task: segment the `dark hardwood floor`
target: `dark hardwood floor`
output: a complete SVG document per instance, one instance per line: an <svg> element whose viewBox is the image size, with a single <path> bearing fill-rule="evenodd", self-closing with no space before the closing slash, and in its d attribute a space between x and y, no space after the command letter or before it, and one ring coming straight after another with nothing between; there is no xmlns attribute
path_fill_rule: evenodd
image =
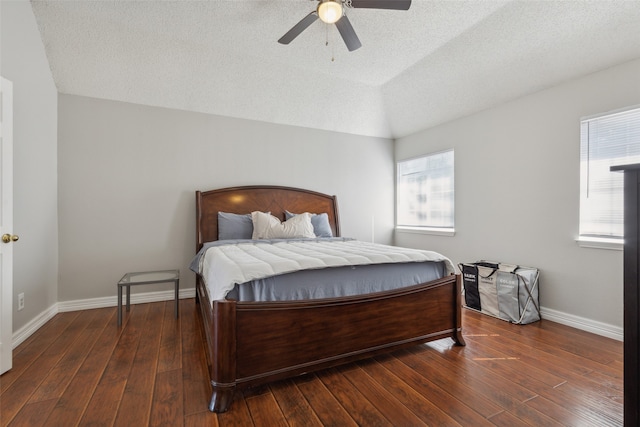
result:
<svg viewBox="0 0 640 427"><path fill-rule="evenodd" d="M198 314L193 299L181 300L180 319L173 318L173 301L135 305L124 319L122 328L116 327L116 308L108 308L58 314L14 351L14 368L0 377L0 424L15 426L144 426L228 426L318 426L322 425L469 426L619 426L623 424L622 343L544 320L530 325L517 326L464 309L463 331L468 346L455 347L449 338L388 355L236 393L235 401L227 413L216 415L207 411L210 391Z"/></svg>

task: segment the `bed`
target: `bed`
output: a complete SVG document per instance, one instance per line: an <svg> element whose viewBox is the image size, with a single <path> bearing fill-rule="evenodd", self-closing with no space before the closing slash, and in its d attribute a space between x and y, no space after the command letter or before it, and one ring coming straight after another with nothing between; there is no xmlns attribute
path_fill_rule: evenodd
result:
<svg viewBox="0 0 640 427"><path fill-rule="evenodd" d="M237 390L342 364L412 345L449 337L458 345L464 345L461 329L461 283L459 274L450 274L437 279L403 288L365 294L306 300L278 301L242 301L226 298L212 300L202 274L196 274L196 302L199 306L206 340L207 359L212 392L208 410L215 412L225 412L229 407ZM218 240L218 212L245 214L255 211L268 212L284 221L286 211L299 212L326 213L332 236L341 236L336 197L308 190L278 186L245 186L205 191L196 191L197 243L198 252L206 243Z"/></svg>

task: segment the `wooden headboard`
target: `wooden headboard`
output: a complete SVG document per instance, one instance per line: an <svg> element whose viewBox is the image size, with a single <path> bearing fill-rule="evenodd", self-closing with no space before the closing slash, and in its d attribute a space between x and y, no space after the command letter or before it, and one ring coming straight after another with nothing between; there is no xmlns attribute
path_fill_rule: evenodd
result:
<svg viewBox="0 0 640 427"><path fill-rule="evenodd" d="M292 187L255 185L253 186L231 187L202 192L196 190L197 251L206 242L218 240L218 212L226 212L238 214L246 214L255 211L269 212L284 221L285 210L295 213L328 213L329 221L334 236L340 236L337 201L336 197L308 190L293 188Z"/></svg>

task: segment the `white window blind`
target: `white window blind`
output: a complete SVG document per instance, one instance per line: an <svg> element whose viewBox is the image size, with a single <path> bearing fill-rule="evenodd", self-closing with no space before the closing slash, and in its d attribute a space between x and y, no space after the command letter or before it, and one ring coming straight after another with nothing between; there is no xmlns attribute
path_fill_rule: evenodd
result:
<svg viewBox="0 0 640 427"><path fill-rule="evenodd" d="M624 234L623 225L623 174L610 171L610 166L640 163L640 107L581 120L580 185L580 238L605 238L622 239Z"/></svg>
<svg viewBox="0 0 640 427"><path fill-rule="evenodd" d="M450 150L421 157L398 162L397 167L397 226L420 227L454 229L454 151Z"/></svg>

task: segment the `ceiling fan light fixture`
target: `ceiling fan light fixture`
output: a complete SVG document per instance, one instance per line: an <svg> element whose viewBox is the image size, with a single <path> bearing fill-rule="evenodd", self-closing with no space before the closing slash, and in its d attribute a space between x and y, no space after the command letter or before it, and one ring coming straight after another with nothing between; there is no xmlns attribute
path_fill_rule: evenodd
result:
<svg viewBox="0 0 640 427"><path fill-rule="evenodd" d="M338 21L342 17L343 13L343 9L342 5L340 1L332 0L324 0L319 3L317 10L318 15L320 19L324 22L328 24L332 24Z"/></svg>

